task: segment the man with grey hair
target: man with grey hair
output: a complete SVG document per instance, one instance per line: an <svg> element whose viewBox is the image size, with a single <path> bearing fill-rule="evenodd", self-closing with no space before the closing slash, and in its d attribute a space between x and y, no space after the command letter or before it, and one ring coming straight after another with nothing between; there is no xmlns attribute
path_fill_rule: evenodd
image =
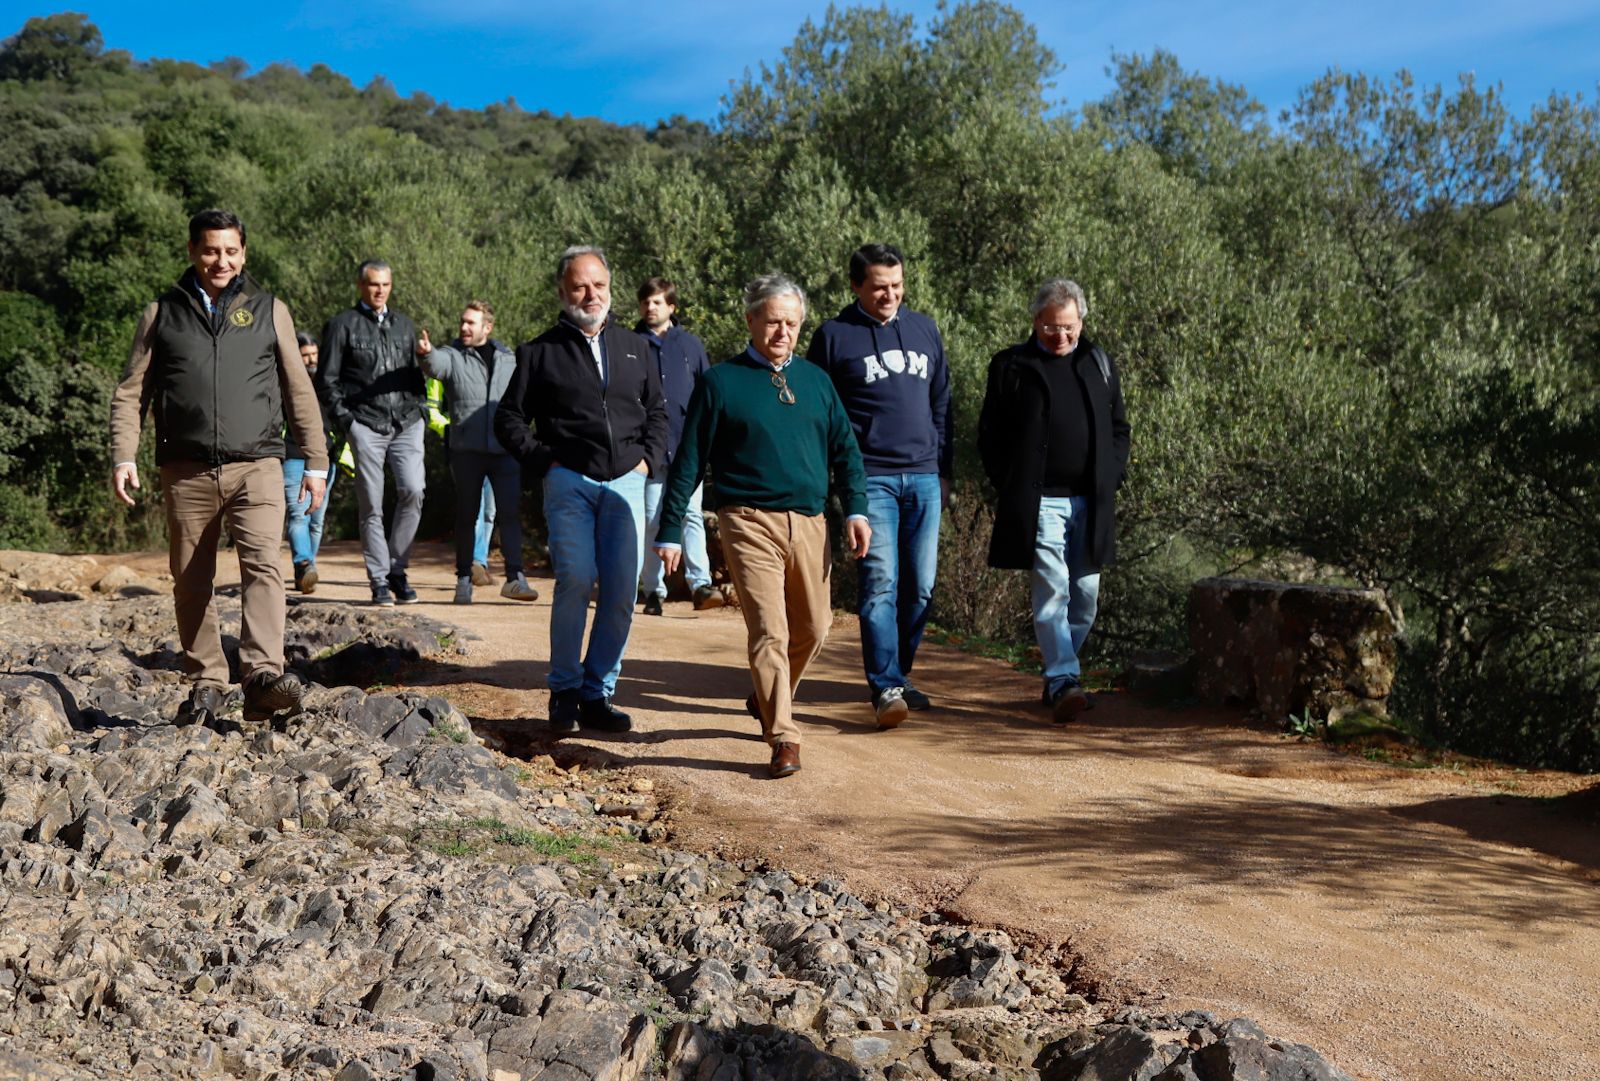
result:
<svg viewBox="0 0 1600 1081"><path fill-rule="evenodd" d="M631 729L631 719L611 704L631 626L645 538L645 479L665 472L667 418L658 372L644 338L609 319L611 274L605 255L597 246L574 246L561 253L556 270L556 294L562 312L550 330L517 348L516 367L494 418L494 432L500 443L522 463L525 478L542 478L549 547L556 580L551 612L550 729L560 734L585 729L620 732ZM582 652L589 597L599 584L587 653Z"/></svg>
<svg viewBox="0 0 1600 1081"><path fill-rule="evenodd" d="M420 519L425 487L423 448L425 401L424 377L419 362L420 344L414 321L387 305L392 289L392 270L386 262L369 259L358 268L358 304L330 318L323 331L316 385L329 421L346 436L355 456L359 528L373 605L415 604L419 598L406 577L410 553ZM387 535L384 528L384 475L386 467L395 480L396 505Z"/></svg>
<svg viewBox="0 0 1600 1081"><path fill-rule="evenodd" d="M1073 281L1057 278L1041 283L1029 308L1034 325L1028 339L993 356L979 423L978 443L984 469L999 496L987 562L997 568L1029 570L1035 631L1043 662L1043 697L1057 725L1069 723L1090 705L1081 683L1080 654L1097 612L1100 569L1114 558L1114 497L1128 463L1130 434L1117 370L1106 353L1081 335L1088 305L1082 288Z"/></svg>
<svg viewBox="0 0 1600 1081"><path fill-rule="evenodd" d="M768 773L777 779L799 772L800 731L793 718L793 695L805 669L820 651L831 622L830 555L823 512L831 474L846 509L846 545L857 560L866 555L872 535L867 518L866 477L849 418L829 376L815 365L791 363L805 312L805 294L793 281L777 273L755 278L745 289L749 348L703 374L691 400L672 470L655 548L670 574L680 561L685 510L708 464L716 476L714 491L722 547L747 626L749 656L754 692L745 707L760 720L772 754Z"/></svg>

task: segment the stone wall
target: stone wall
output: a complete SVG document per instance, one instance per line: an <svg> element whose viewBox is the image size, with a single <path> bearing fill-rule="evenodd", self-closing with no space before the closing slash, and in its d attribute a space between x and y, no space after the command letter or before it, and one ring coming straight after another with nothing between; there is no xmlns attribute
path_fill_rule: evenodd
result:
<svg viewBox="0 0 1600 1081"><path fill-rule="evenodd" d="M1395 674L1397 621L1385 594L1379 590L1226 578L1206 578L1192 585L1188 605L1193 691L1198 698L1212 704L1234 703L1254 705L1270 720L1306 715L1319 720L1334 720L1354 712L1384 717Z"/></svg>

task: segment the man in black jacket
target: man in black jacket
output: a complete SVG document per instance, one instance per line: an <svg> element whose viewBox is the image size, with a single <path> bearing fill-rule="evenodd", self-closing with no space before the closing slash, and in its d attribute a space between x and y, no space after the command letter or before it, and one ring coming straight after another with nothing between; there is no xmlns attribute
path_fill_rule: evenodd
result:
<svg viewBox="0 0 1600 1081"><path fill-rule="evenodd" d="M1072 721L1089 703L1080 685L1079 655L1096 616L1100 568L1114 556L1114 498L1128 461L1130 434L1117 372L1106 353L1081 336L1087 306L1083 290L1073 281L1053 278L1040 286L1030 307L1034 327L1027 341L998 353L991 362L977 439L984 469L999 496L988 558L990 567L1031 570L1034 625L1044 665L1044 696L1058 725Z"/></svg>
<svg viewBox="0 0 1600 1081"><path fill-rule="evenodd" d="M609 320L611 270L600 248L576 245L562 253L556 269L557 296L563 312L550 330L517 348L515 372L495 416L495 433L502 445L522 463L525 478L542 478L549 545L556 581L551 613L550 728L558 733L585 729L628 731L632 720L611 704L629 632L642 562L645 526L644 494L647 477L663 475L667 440L667 418L655 363L645 339ZM589 597L597 582L599 589L587 652L580 660Z"/></svg>
<svg viewBox="0 0 1600 1081"><path fill-rule="evenodd" d="M359 527L373 605L413 604L419 598L406 579L409 555L420 518L425 486L423 451L424 417L424 377L418 362L419 341L413 320L386 305L392 290L392 271L387 263L370 259L358 268L359 302L328 321L323 332L316 386L330 423L346 435L355 455ZM395 476L396 506L388 535L384 530L384 468Z"/></svg>

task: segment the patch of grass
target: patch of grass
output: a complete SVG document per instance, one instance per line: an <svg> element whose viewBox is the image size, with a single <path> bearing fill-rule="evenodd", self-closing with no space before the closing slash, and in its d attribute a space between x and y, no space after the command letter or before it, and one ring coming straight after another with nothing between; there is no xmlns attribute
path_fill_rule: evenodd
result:
<svg viewBox="0 0 1600 1081"><path fill-rule="evenodd" d="M930 624L923 635L926 639L973 654L1003 661L1019 671L1035 674L1042 672L1042 662L1036 646L1021 644L974 634L964 634Z"/></svg>
<svg viewBox="0 0 1600 1081"><path fill-rule="evenodd" d="M594 864L598 859L598 852L611 848L610 839L573 833L554 833L522 827L513 827L494 817L480 817L468 820L453 821L449 820L420 827L413 836L414 841L441 855L458 857L495 854L496 850L512 849L530 851L545 859L558 860L580 866Z"/></svg>

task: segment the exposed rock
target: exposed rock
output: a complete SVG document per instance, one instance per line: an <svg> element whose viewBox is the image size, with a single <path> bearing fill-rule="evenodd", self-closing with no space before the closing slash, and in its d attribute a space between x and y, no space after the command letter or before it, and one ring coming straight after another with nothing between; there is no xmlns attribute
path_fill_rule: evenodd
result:
<svg viewBox="0 0 1600 1081"><path fill-rule="evenodd" d="M1194 584L1189 595L1188 613L1194 692L1203 700L1218 704L1228 701L1256 705L1266 717L1277 720L1293 715L1307 715L1320 720L1333 720L1355 711L1384 717L1396 670L1396 619L1382 591L1210 577Z"/></svg>

